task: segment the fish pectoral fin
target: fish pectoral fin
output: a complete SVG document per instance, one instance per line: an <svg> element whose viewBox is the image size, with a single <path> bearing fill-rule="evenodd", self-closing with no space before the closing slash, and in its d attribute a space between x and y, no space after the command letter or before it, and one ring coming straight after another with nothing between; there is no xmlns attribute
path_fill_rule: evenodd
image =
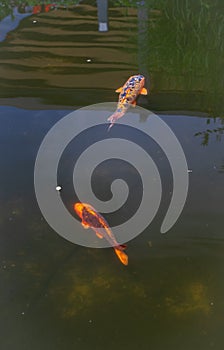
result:
<svg viewBox="0 0 224 350"><path fill-rule="evenodd" d="M81 223L84 229L88 229L89 227L89 225L83 222Z"/></svg>
<svg viewBox="0 0 224 350"><path fill-rule="evenodd" d="M120 93L121 92L123 87L121 87L117 89L116 88L115 92Z"/></svg>
<svg viewBox="0 0 224 350"><path fill-rule="evenodd" d="M103 235L97 231L95 231L96 234L98 238L102 239L103 237Z"/></svg>
<svg viewBox="0 0 224 350"><path fill-rule="evenodd" d="M135 107L136 107L136 101L135 99L132 103L132 106Z"/></svg>
<svg viewBox="0 0 224 350"><path fill-rule="evenodd" d="M149 94L148 93L147 89L146 88L142 88L140 92L140 94L145 95Z"/></svg>

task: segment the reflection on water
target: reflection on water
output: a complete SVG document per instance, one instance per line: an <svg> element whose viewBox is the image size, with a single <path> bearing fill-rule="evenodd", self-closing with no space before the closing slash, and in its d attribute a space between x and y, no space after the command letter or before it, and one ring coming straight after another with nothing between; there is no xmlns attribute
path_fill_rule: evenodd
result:
<svg viewBox="0 0 224 350"><path fill-rule="evenodd" d="M0 109L0 158L0 265L1 349L68 349L72 347L80 349L137 349L147 350L151 348L158 350L168 349L195 350L222 349L224 344L223 331L224 303L223 263L224 251L223 227L224 169L223 138L223 81L222 76L223 36L222 1L161 1L109 1L109 32L99 32L96 2L84 0L77 6L58 6L57 11L35 13L24 19L1 44L0 57L0 101L2 105ZM71 244L56 234L44 220L36 202L33 184L33 168L39 145L49 129L72 109L88 104L116 100L115 90L131 75L144 69L150 76L150 94L146 103L140 96L138 103L157 111L170 111L161 115L177 136L185 152L189 169L190 185L188 197L183 213L174 227L164 236L158 232L170 199L171 176L166 157L152 143L148 146L152 156L160 166L164 197L159 212L150 226L127 246L131 264L126 268L119 263L112 249L93 250ZM69 166L75 154L72 148L62 163L60 177L64 195L63 199L68 208L74 200L68 174ZM96 193L100 196L107 186L103 181L111 172L112 166L106 163L96 170ZM1 25L10 13L10 7L2 7L3 0L0 5ZM131 182L134 172L124 166L121 170ZM137 195L132 195L125 216L133 209ZM147 124L147 119L140 118L139 122ZM116 125L115 133L121 132Z"/></svg>
<svg viewBox="0 0 224 350"><path fill-rule="evenodd" d="M222 39L224 30L221 12L222 4L217 0L213 3L207 2L183 0L166 2L162 1L147 1L143 2L133 1L109 2L108 14L109 22L109 32L98 32L98 14L96 4L89 0L70 6L68 1L63 2L68 7L58 6L56 11L37 13L23 20L17 29L10 33L10 37L4 42L0 53L1 97L18 97L18 85L20 89L20 97L39 97L46 103L75 106L86 105L86 101L93 103L108 101L114 101L113 91L132 74L142 72L146 75L149 89L149 79L151 93L148 97L148 107L154 110L181 110L206 112L210 115L219 117L223 114L222 92L223 88L222 75L222 58L223 44ZM21 106L22 101L14 101Z"/></svg>
<svg viewBox="0 0 224 350"><path fill-rule="evenodd" d="M197 132L195 135L201 137L202 141L201 145L207 146L209 142L210 137L213 135L217 136L216 137L216 140L221 141L224 131L224 127L220 126L222 127L217 127L212 129L208 128L206 130ZM210 124L210 119L208 119L207 122L207 124ZM223 119L220 120L221 124L223 124Z"/></svg>
<svg viewBox="0 0 224 350"><path fill-rule="evenodd" d="M109 91L114 90L138 68L132 58L135 51L135 42L132 37L136 28L135 11L130 11L129 15L125 15L125 9L115 8L110 11L110 31L106 33L98 33L97 10L95 6L83 4L67 10L60 9L47 13L41 13L28 18L22 22L17 30L11 33L10 39L5 42L0 54L1 70L1 97L18 97L18 85L20 89L20 97L25 96L40 97L49 104L74 105L86 105L86 101L93 103L109 100L114 100Z"/></svg>
<svg viewBox="0 0 224 350"><path fill-rule="evenodd" d="M21 13L19 12L17 7L12 9L12 13L9 15L3 18L0 22L0 42L4 40L7 36L7 33L17 28L21 20L32 14L31 12L27 11L29 13Z"/></svg>

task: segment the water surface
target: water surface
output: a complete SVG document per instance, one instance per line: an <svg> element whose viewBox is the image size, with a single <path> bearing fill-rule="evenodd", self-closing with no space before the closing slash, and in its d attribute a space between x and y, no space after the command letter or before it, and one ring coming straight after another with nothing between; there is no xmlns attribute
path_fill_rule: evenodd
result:
<svg viewBox="0 0 224 350"><path fill-rule="evenodd" d="M147 24L147 53L139 47L139 7L109 6L109 32L98 33L97 9L91 1L83 1L80 6L31 16L21 21L19 25L1 45L0 59L1 65L0 150L1 154L0 223L1 227L0 244L1 315L0 322L2 349L67 349L71 347L82 349L124 349L148 349L223 349L224 286L223 279L224 266L223 211L224 185L223 117L221 63L218 33L222 33L222 23L219 19L221 3L208 4L190 1L172 2L172 11L168 5L165 11L161 1L149 6ZM155 112L170 126L182 145L188 163L190 185L186 204L178 221L166 235L160 234L160 227L169 203L172 186L172 176L166 157L152 142L148 144L136 134L136 140L149 149L150 154L157 162L163 185L163 199L157 215L149 227L140 236L128 243L129 267L122 266L111 249L91 249L78 246L66 241L54 232L43 218L34 196L33 173L36 155L43 138L54 124L73 110L92 103L116 101L115 89L130 75L142 69L147 70L151 92L148 98L141 97L137 103ZM70 172L75 153L68 149L61 162L58 176L63 186L63 200L69 211L74 200ZM105 174L115 174L114 166L108 162L95 173L95 191L103 197L108 190ZM111 225L124 219L135 209L135 203L139 200L140 184L137 183L128 205L119 216L106 216ZM203 30L209 21L214 24L212 43ZM132 185L135 180L130 169L124 165L123 173ZM115 136L129 131L116 125L113 131ZM185 29L191 24L189 35ZM198 46L192 39L196 35ZM168 28L171 28L168 42ZM147 119L138 123L148 123Z"/></svg>

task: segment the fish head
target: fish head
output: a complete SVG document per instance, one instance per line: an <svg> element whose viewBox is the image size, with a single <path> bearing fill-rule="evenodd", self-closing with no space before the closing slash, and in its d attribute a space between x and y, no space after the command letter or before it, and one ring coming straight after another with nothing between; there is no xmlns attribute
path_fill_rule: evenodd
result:
<svg viewBox="0 0 224 350"><path fill-rule="evenodd" d="M145 77L143 75L139 74L133 76L132 75L129 79L128 83L129 87L133 89L134 90L138 90L144 87L145 81Z"/></svg>
<svg viewBox="0 0 224 350"><path fill-rule="evenodd" d="M85 207L83 203L79 202L78 202L74 204L74 209L77 215L82 219L83 211L83 210Z"/></svg>
<svg viewBox="0 0 224 350"><path fill-rule="evenodd" d="M139 74L135 76L135 81L139 83L143 86L144 86L145 81L145 77L143 75Z"/></svg>

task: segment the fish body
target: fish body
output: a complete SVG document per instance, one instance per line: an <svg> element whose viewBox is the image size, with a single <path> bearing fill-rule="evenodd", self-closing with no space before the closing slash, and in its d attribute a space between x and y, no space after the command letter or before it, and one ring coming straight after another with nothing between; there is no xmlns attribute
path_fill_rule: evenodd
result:
<svg viewBox="0 0 224 350"><path fill-rule="evenodd" d="M139 94L147 95L147 91L144 87L145 82L145 78L143 75L139 74L138 75L134 75L129 78L123 86L116 90L116 92L120 92L116 111L107 119L111 123L108 130L113 126L117 119L121 118L126 112L131 105L134 106L136 105L136 100Z"/></svg>
<svg viewBox="0 0 224 350"><path fill-rule="evenodd" d="M124 252L125 246L121 245L117 242L115 237L106 220L90 205L86 203L81 203L79 202L74 204L74 209L77 214L81 219L82 221L81 223L84 228L92 228L95 232L98 238L102 239L103 238L104 238L110 243L119 259L124 265L128 265L128 257L126 253Z"/></svg>

